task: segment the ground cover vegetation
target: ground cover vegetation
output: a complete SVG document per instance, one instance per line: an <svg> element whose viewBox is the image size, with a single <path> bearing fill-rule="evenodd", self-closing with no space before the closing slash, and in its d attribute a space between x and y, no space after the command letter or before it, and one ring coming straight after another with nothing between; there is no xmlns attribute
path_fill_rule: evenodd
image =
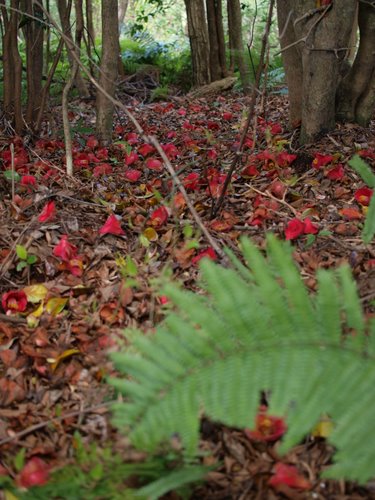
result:
<svg viewBox="0 0 375 500"><path fill-rule="evenodd" d="M0 175L0 499L263 498L373 498L374 490L373 404L375 312L375 189L374 54L375 5L373 1L320 0L298 1L143 0L0 1L2 47Z"/></svg>

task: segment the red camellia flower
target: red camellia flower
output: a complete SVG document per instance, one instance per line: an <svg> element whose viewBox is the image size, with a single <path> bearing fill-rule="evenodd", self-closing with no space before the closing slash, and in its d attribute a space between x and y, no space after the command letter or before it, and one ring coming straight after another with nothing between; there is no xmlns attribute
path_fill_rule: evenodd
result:
<svg viewBox="0 0 375 500"><path fill-rule="evenodd" d="M359 189L355 192L354 196L357 202L363 206L369 206L371 198L373 194L373 190L367 187L364 187Z"/></svg>
<svg viewBox="0 0 375 500"><path fill-rule="evenodd" d="M358 151L358 154L362 157L371 159L375 159L375 150L371 149L366 149Z"/></svg>
<svg viewBox="0 0 375 500"><path fill-rule="evenodd" d="M128 155L126 155L125 159L125 163L128 167L129 166L135 163L139 160L139 157L137 153L133 152L132 152Z"/></svg>
<svg viewBox="0 0 375 500"><path fill-rule="evenodd" d="M23 290L17 291L10 291L3 294L2 299L2 307L6 314L21 312L25 311L27 306L27 296Z"/></svg>
<svg viewBox="0 0 375 500"><path fill-rule="evenodd" d="M245 178L249 177L258 176L259 174L259 172L255 164L249 164L242 170L241 175L241 176Z"/></svg>
<svg viewBox="0 0 375 500"><path fill-rule="evenodd" d="M138 148L138 153L145 157L150 154L154 152L155 150L154 146L146 143L144 144Z"/></svg>
<svg viewBox="0 0 375 500"><path fill-rule="evenodd" d="M23 186L30 188L31 186L35 187L36 185L36 180L35 176L31 175L23 175L21 178L20 184Z"/></svg>
<svg viewBox="0 0 375 500"><path fill-rule="evenodd" d="M103 147L96 150L96 157L101 161L108 160L109 157L108 148L105 148Z"/></svg>
<svg viewBox="0 0 375 500"><path fill-rule="evenodd" d="M269 484L276 489L280 486L285 485L289 486L291 488L295 488L307 490L311 489L312 484L299 473L296 467L279 462L275 466L275 474L269 479Z"/></svg>
<svg viewBox="0 0 375 500"><path fill-rule="evenodd" d="M55 203L54 201L50 201L48 202L47 202L38 218L39 223L40 222L48 222L54 219L56 215L56 210Z"/></svg>
<svg viewBox="0 0 375 500"><path fill-rule="evenodd" d="M344 176L345 173L344 168L342 164L339 164L337 165L326 172L326 176L331 180L341 180Z"/></svg>
<svg viewBox="0 0 375 500"><path fill-rule="evenodd" d="M205 250L201 251L200 253L193 257L191 261L193 265L196 265L200 260L204 258L208 258L212 260L217 260L217 256L216 253L212 247L210 247Z"/></svg>
<svg viewBox="0 0 375 500"><path fill-rule="evenodd" d="M180 154L175 145L170 143L162 145L162 149L163 149L168 159L175 159Z"/></svg>
<svg viewBox="0 0 375 500"><path fill-rule="evenodd" d="M155 158L150 157L150 158L147 159L146 164L147 168L151 169L152 170L157 171L159 172L163 170L163 165L161 161Z"/></svg>
<svg viewBox="0 0 375 500"><path fill-rule="evenodd" d="M66 235L62 235L61 239L57 245L55 247L52 254L64 261L68 262L76 256L77 252L77 247L69 242L68 240L68 236Z"/></svg>
<svg viewBox="0 0 375 500"><path fill-rule="evenodd" d="M200 175L196 172L192 172L185 177L183 181L184 187L188 190L194 191L198 189L199 185L199 179Z"/></svg>
<svg viewBox="0 0 375 500"><path fill-rule="evenodd" d="M124 175L127 181L128 180L130 182L137 182L141 176L142 174L142 172L138 170L134 169L130 169L126 170Z"/></svg>
<svg viewBox="0 0 375 500"><path fill-rule="evenodd" d="M93 176L95 177L99 177L103 175L108 175L112 174L112 166L108 163L101 163L94 168L93 172Z"/></svg>
<svg viewBox="0 0 375 500"><path fill-rule="evenodd" d="M80 167L88 167L90 162L90 159L88 153L78 153L74 155L74 157L73 162L75 166Z"/></svg>
<svg viewBox="0 0 375 500"><path fill-rule="evenodd" d="M333 161L333 156L331 155L325 155L318 153L316 153L315 156L314 161L313 159L312 166L317 169L318 169L323 166L325 166L329 164Z"/></svg>
<svg viewBox="0 0 375 500"><path fill-rule="evenodd" d="M103 235L105 234L124 235L125 233L121 226L119 221L114 214L111 214L107 219L105 223L99 230L99 234Z"/></svg>
<svg viewBox="0 0 375 500"><path fill-rule="evenodd" d="M227 121L231 121L233 118L233 113L229 112L224 112L222 115L223 120Z"/></svg>
<svg viewBox="0 0 375 500"><path fill-rule="evenodd" d="M283 418L269 415L266 412L266 407L262 406L259 411L256 417L255 424L255 429L245 429L244 431L247 437L251 439L259 441L272 442L277 440L284 435L287 429L286 425Z"/></svg>
<svg viewBox="0 0 375 500"><path fill-rule="evenodd" d="M314 234L318 233L318 229L319 230L317 226L313 224L309 218L305 218L303 222L304 222L304 234Z"/></svg>
<svg viewBox="0 0 375 500"><path fill-rule="evenodd" d="M207 154L207 157L211 160L216 160L216 159L218 155L217 151L214 149L210 149Z"/></svg>
<svg viewBox="0 0 375 500"><path fill-rule="evenodd" d="M99 143L98 139L94 136L89 136L86 142L86 147L90 148L91 149L95 149L99 144Z"/></svg>
<svg viewBox="0 0 375 500"><path fill-rule="evenodd" d="M163 225L167 220L169 215L168 211L165 206L160 206L152 212L150 219L151 219L151 225L155 227L159 227Z"/></svg>
<svg viewBox="0 0 375 500"><path fill-rule="evenodd" d="M281 167L285 167L289 166L292 162L294 162L297 157L297 155L286 153L288 152L282 152L278 154L276 158L276 163Z"/></svg>
<svg viewBox="0 0 375 500"><path fill-rule="evenodd" d="M38 457L32 457L25 465L19 475L17 479L17 484L21 487L25 488L29 488L35 486L40 486L46 484L48 480L49 474L49 468L48 464Z"/></svg>
<svg viewBox="0 0 375 500"><path fill-rule="evenodd" d="M291 240L295 239L299 236L304 233L304 229L305 227L304 222L297 218L294 218L288 222L288 224L285 230L285 234L286 240Z"/></svg>
<svg viewBox="0 0 375 500"><path fill-rule="evenodd" d="M130 132L132 133L128 133L126 137L126 141L127 141L129 145L133 145L138 143L139 141L138 135L134 132Z"/></svg>
<svg viewBox="0 0 375 500"><path fill-rule="evenodd" d="M302 221L298 218L294 218L289 222L285 231L286 240L290 240L295 239L302 234L316 234L319 230L317 226L313 224L309 218L307 218Z"/></svg>

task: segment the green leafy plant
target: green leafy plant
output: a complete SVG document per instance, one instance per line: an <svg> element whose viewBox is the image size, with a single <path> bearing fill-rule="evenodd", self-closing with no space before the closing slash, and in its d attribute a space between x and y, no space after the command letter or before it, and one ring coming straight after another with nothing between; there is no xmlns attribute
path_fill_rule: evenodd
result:
<svg viewBox="0 0 375 500"><path fill-rule="evenodd" d="M356 154L349 162L349 164L361 177L365 184L371 188L375 189L375 176L371 169L361 157ZM373 195L370 202L368 209L367 215L363 229L362 234L362 238L365 243L370 243L375 234L375 196Z"/></svg>
<svg viewBox="0 0 375 500"><path fill-rule="evenodd" d="M27 248L22 245L16 245L16 253L19 260L20 261L17 263L16 270L20 271L26 267L30 266L36 263L37 259L37 256L28 253Z"/></svg>
<svg viewBox="0 0 375 500"><path fill-rule="evenodd" d="M370 438L375 432L373 387L375 382L374 344L375 320L366 321L349 267L317 271L318 292L310 296L293 262L290 246L270 235L267 239L267 258L247 239L242 240L243 253L248 268L231 255L235 269L224 268L206 259L201 266L205 296L183 290L171 283L163 285L161 292L169 297L176 309L170 309L155 335L148 337L141 332L133 332L133 349L128 352L119 352L112 355L118 369L128 377L112 379L111 383L125 396L125 401L114 405L114 423L126 432L135 446L152 452L176 434L180 437L187 456L194 456L198 445L200 416L203 410L207 416L230 426L247 427L255 421L261 390L270 392L270 413L287 419L288 429L279 452L283 453L310 432L322 414L328 414L334 423L334 429L329 439L337 449L333 465L324 476L365 481L375 474L375 451Z"/></svg>

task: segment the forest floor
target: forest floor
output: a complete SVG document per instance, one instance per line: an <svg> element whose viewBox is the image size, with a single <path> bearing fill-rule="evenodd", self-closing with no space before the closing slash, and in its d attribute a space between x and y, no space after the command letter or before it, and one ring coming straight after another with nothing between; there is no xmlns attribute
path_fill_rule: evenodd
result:
<svg viewBox="0 0 375 500"><path fill-rule="evenodd" d="M174 277L188 288L196 287L199 270L197 263L203 254L220 260L193 220L185 202L153 148L146 144L126 117L118 114L114 135L115 142L108 148L100 148L93 134L93 106L76 101L70 104L70 121L75 136L74 179L64 175L65 155L61 132L60 110L53 110L54 122L48 137L29 142L3 135L0 139L0 155L3 171L11 168L10 142L14 143L14 165L20 177L13 188L9 177L0 176L0 295L4 306L0 313L0 476L8 475L26 487L28 478L20 478L25 463L38 456L53 470L73 461L82 444L97 443L99 448L112 441L125 463L145 459L111 426L109 410L112 393L104 379L114 371L106 353L122 342L128 343L127 328L137 327L149 332L163 317L163 298L154 293L150 280L160 275L167 264ZM218 215L212 220L210 215L234 155L249 103L248 99L233 92L204 99L175 98L168 102L145 104L133 101L128 105L147 134L155 134L187 190L190 199L215 242L238 252L238 239L246 234L262 247L267 230L292 241L295 260L308 287L314 292L316 270L350 263L366 313L375 313L375 246L362 244L361 233L368 200L362 181L347 164L356 151L375 169L375 121L366 130L355 125L341 125L312 145L299 147L297 133L287 132L287 102L285 96L270 96L259 114L257 133L249 132L239 166ZM201 448L209 453L206 464L219 464L202 486L196 489L193 498L235 499L344 499L375 498L375 482L363 487L348 482L319 479L319 475L330 463L333 451L323 437L310 437L289 452L283 461L295 465L311 485L308 491L283 485L277 491L269 485L277 458L277 444L251 440L241 431L206 422L202 428ZM308 226L294 221L309 218Z"/></svg>

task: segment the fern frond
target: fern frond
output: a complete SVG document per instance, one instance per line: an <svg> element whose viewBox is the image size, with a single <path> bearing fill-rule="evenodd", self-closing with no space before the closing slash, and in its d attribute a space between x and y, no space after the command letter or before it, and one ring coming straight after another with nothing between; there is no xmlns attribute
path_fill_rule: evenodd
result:
<svg viewBox="0 0 375 500"><path fill-rule="evenodd" d="M125 429L135 446L151 451L175 434L179 435L188 455L194 455L198 446L199 424L202 410L212 419L231 426L250 427L257 413L261 390L270 392L270 413L286 417L288 429L281 447L284 452L296 443L314 427L322 413L329 414L335 425L330 441L338 450L329 473L332 477L345 477L363 482L375 474L375 459L371 438L375 434L373 391L375 380L374 344L375 320L366 325L353 278L347 268L331 271L322 270L317 273L318 290L315 296L309 294L292 259L289 247L269 236L266 257L249 240L243 239L241 243L248 269L233 258L237 270L223 268L210 261L204 261L201 266L204 296L184 291L171 283L162 288L175 306L153 336L147 337L141 332L135 336L133 346L136 352L113 354L114 363L128 378L111 381L125 397L125 402L114 407L115 423Z"/></svg>

